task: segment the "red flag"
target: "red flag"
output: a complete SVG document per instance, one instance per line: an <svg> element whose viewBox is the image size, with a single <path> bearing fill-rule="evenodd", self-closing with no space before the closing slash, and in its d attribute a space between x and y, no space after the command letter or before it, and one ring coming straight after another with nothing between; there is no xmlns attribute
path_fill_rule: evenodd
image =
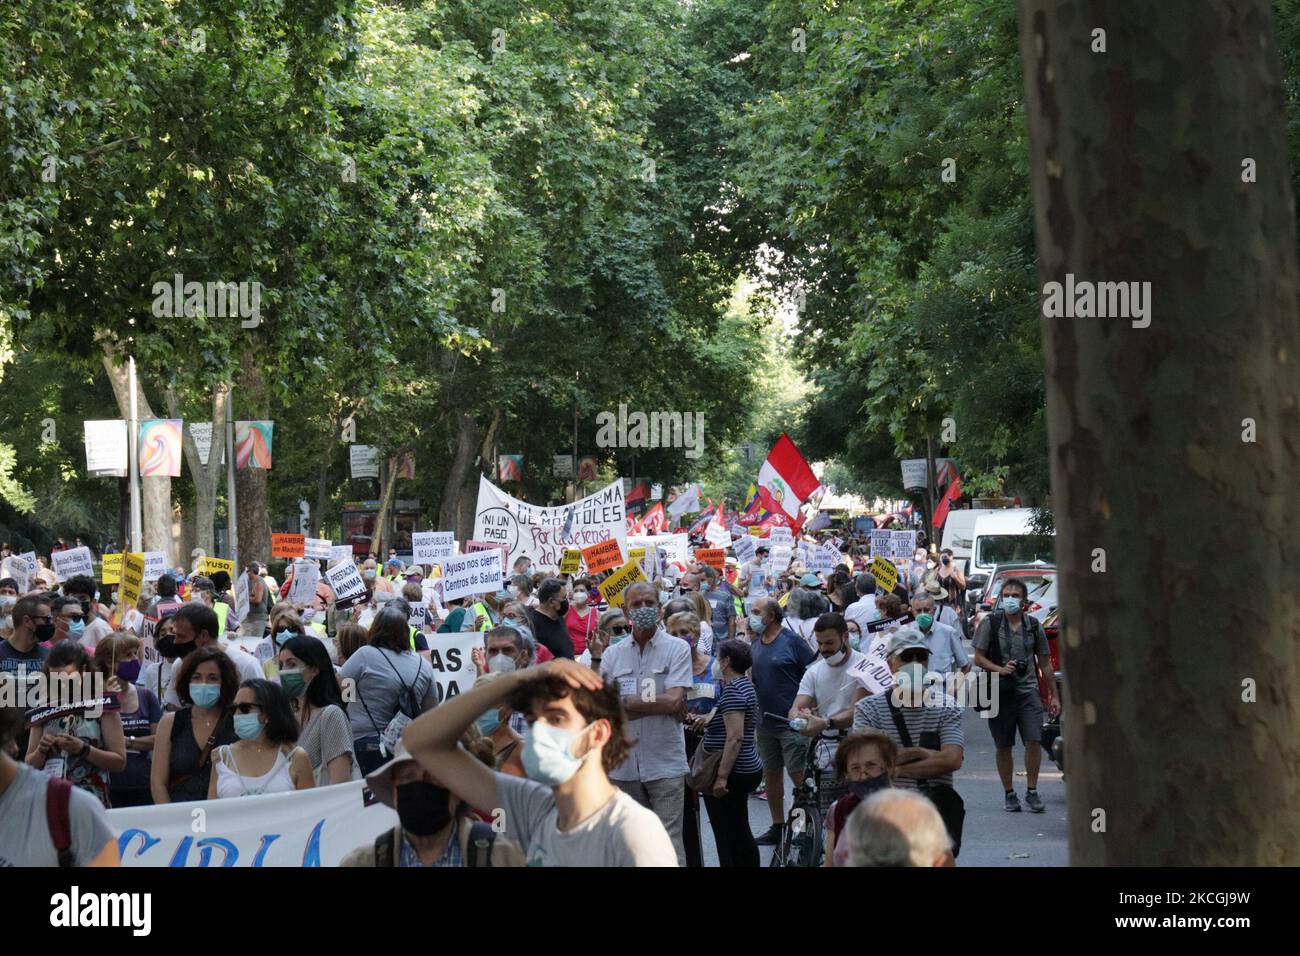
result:
<svg viewBox="0 0 1300 956"><path fill-rule="evenodd" d="M962 493L960 476L955 477L936 507L932 522L933 527L937 529L941 528L946 520L951 504L960 498Z"/></svg>
<svg viewBox="0 0 1300 956"><path fill-rule="evenodd" d="M646 514L640 523L645 528L645 533L658 534L663 532L667 524L667 519L662 502L657 502Z"/></svg>
<svg viewBox="0 0 1300 956"><path fill-rule="evenodd" d="M799 507L820 486L816 476L787 434L783 433L770 451L760 470L758 478L758 491L763 507L772 512L781 512L793 522L803 523Z"/></svg>

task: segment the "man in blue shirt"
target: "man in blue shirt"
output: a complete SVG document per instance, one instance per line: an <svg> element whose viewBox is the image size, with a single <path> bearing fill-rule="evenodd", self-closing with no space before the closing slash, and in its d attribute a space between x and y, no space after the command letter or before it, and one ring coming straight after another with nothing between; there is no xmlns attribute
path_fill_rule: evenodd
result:
<svg viewBox="0 0 1300 956"><path fill-rule="evenodd" d="M796 789L802 784L808 740L790 727L787 716L796 696L805 670L818 657L806 640L782 624L782 614L778 601L765 597L757 599L749 613L749 628L760 636L751 643L753 659L751 677L763 715L756 734L756 743L764 769L764 780L772 822L771 828L755 840L760 845L777 845L784 821L784 793L782 770L787 771Z"/></svg>

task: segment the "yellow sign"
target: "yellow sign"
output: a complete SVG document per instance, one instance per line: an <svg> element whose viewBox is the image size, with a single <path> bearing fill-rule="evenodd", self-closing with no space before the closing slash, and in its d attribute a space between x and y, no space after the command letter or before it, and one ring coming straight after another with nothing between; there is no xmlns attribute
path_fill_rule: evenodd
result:
<svg viewBox="0 0 1300 956"><path fill-rule="evenodd" d="M141 595L145 569L145 560L143 554L131 553L126 556L122 573L121 585L119 591L119 605L124 608L130 608L136 605Z"/></svg>
<svg viewBox="0 0 1300 956"><path fill-rule="evenodd" d="M566 549L563 554L560 566L560 573L564 575L573 575L578 573L580 568L582 556L581 551L574 549Z"/></svg>
<svg viewBox="0 0 1300 956"><path fill-rule="evenodd" d="M113 584L120 583L124 556L120 553L104 554L102 560L101 580L105 584Z"/></svg>
<svg viewBox="0 0 1300 956"><path fill-rule="evenodd" d="M752 526L748 529L748 533L753 536L761 537L764 533L764 529L756 526Z"/></svg>
<svg viewBox="0 0 1300 956"><path fill-rule="evenodd" d="M647 548L643 547L634 547L629 549L629 560L638 564L643 564L647 553Z"/></svg>
<svg viewBox="0 0 1300 956"><path fill-rule="evenodd" d="M623 596L626 589L635 583L647 580L639 565L633 561L629 561L613 573L598 586L601 595L611 608L619 608L623 606Z"/></svg>
<svg viewBox="0 0 1300 956"><path fill-rule="evenodd" d="M230 560L221 559L210 557L203 557L200 567L200 573L209 577L213 574L219 571L225 571L233 580L235 576L235 563Z"/></svg>
<svg viewBox="0 0 1300 956"><path fill-rule="evenodd" d="M875 580L877 587L887 592L892 591L897 584L899 577L898 568L888 559L881 557L877 557L872 560L868 570Z"/></svg>

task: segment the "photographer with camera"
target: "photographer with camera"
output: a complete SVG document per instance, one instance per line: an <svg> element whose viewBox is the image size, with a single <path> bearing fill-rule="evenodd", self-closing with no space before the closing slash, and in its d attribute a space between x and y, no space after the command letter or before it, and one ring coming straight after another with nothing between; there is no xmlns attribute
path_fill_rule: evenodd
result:
<svg viewBox="0 0 1300 956"><path fill-rule="evenodd" d="M1041 813L1046 809L1036 789L1042 754L1040 746L1044 714L1039 692L1034 659L1045 674L1053 675L1046 635L1040 622L1024 613L1028 594L1023 580L1011 579L1002 585L997 609L982 621L973 639L975 664L997 677L998 710L988 721L996 749L996 764L1005 793L1005 811L1020 812L1021 806L1013 787L1014 760L1012 751L1017 727L1025 750L1024 760L1028 785L1025 802L1033 813ZM1061 711L1054 680L1048 679L1049 707L1053 717Z"/></svg>

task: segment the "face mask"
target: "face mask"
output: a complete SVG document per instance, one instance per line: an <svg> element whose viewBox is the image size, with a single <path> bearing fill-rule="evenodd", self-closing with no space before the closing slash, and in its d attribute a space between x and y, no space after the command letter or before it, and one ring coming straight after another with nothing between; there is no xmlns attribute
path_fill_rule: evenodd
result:
<svg viewBox="0 0 1300 956"><path fill-rule="evenodd" d="M623 633L617 634L611 634L609 642L611 646L619 643L624 640L630 635L625 630Z"/></svg>
<svg viewBox="0 0 1300 956"><path fill-rule="evenodd" d="M707 582L703 582L705 583L701 583L699 590L702 595L706 595L711 592L712 588Z"/></svg>
<svg viewBox="0 0 1300 956"><path fill-rule="evenodd" d="M889 787L889 779L883 774L878 777L872 778L862 781L850 782L850 790L861 800L867 799L871 794Z"/></svg>
<svg viewBox="0 0 1300 956"><path fill-rule="evenodd" d="M68 632L71 638L79 638L84 634L85 624L83 620L75 620L68 623Z"/></svg>
<svg viewBox="0 0 1300 956"><path fill-rule="evenodd" d="M849 644L852 650L860 650L861 637L857 635L850 635L849 640Z"/></svg>
<svg viewBox="0 0 1300 956"><path fill-rule="evenodd" d="M283 629L275 635L275 643L278 648L282 648L288 640L298 635L286 629Z"/></svg>
<svg viewBox="0 0 1300 956"><path fill-rule="evenodd" d="M923 632L928 632L931 628L933 624L933 616L930 614L921 614L917 616L916 620L919 627Z"/></svg>
<svg viewBox="0 0 1300 956"><path fill-rule="evenodd" d="M723 671L720 662L716 659L713 660L711 670L711 675L714 680L723 680Z"/></svg>
<svg viewBox="0 0 1300 956"><path fill-rule="evenodd" d="M850 649L846 647L839 652L824 658L829 666L840 666L849 658Z"/></svg>
<svg viewBox="0 0 1300 956"><path fill-rule="evenodd" d="M560 606L557 613L561 616L564 616L567 612L569 608L569 601L567 599L560 601Z"/></svg>
<svg viewBox="0 0 1300 956"><path fill-rule="evenodd" d="M670 596L668 592L660 590L658 593L659 600L661 604L666 603L669 599Z"/></svg>
<svg viewBox="0 0 1300 956"><path fill-rule="evenodd" d="M55 633L56 625L52 622L35 625L34 634L37 640L41 642L47 642L51 640Z"/></svg>
<svg viewBox="0 0 1300 956"><path fill-rule="evenodd" d="M1020 612L1022 605L1020 597L1004 597L1001 601L1000 606L1004 613L1013 615Z"/></svg>
<svg viewBox="0 0 1300 956"><path fill-rule="evenodd" d="M550 787L557 787L571 779L581 766L585 758L572 756L571 745L575 737L584 732L586 728L576 733L537 721L529 726L525 734L522 757L524 768L529 778Z"/></svg>
<svg viewBox="0 0 1300 956"><path fill-rule="evenodd" d="M903 696L903 704L907 706L916 706L920 700L913 701L913 695L918 694L923 686L925 671L925 666L919 662L911 662L901 666L894 675L894 679Z"/></svg>
<svg viewBox="0 0 1300 956"><path fill-rule="evenodd" d="M289 697L294 698L302 696L306 692L307 682L301 669L283 669L279 670L279 676L281 687Z"/></svg>
<svg viewBox="0 0 1300 956"><path fill-rule="evenodd" d="M927 568L932 570L937 566L933 560L927 562Z"/></svg>
<svg viewBox="0 0 1300 956"><path fill-rule="evenodd" d="M479 731L482 735L487 736L496 731L500 725L501 721L499 711L494 709L484 713L476 721L476 725Z"/></svg>
<svg viewBox="0 0 1300 956"><path fill-rule="evenodd" d="M512 598L517 598L519 594L519 588L514 584L508 586L507 590L509 594Z"/></svg>
<svg viewBox="0 0 1300 956"><path fill-rule="evenodd" d="M141 663L138 659L131 661L125 661L118 664L115 671L117 677L123 682L132 684L136 682L141 669Z"/></svg>
<svg viewBox="0 0 1300 956"><path fill-rule="evenodd" d="M239 738L243 740L255 739L261 734L263 725L257 712L247 714L236 714L233 719L234 730Z"/></svg>
<svg viewBox="0 0 1300 956"><path fill-rule="evenodd" d="M451 822L450 792L424 780L398 785L395 789L399 820L403 829L417 836L431 836L446 827Z"/></svg>
<svg viewBox="0 0 1300 956"><path fill-rule="evenodd" d="M219 701L221 689L218 684L203 684L192 682L189 685L189 695L194 704L201 707L212 707Z"/></svg>
<svg viewBox="0 0 1300 956"><path fill-rule="evenodd" d="M760 632L764 630L763 620L760 615L752 614L748 617L748 623L750 630L756 633Z"/></svg>
<svg viewBox="0 0 1300 956"><path fill-rule="evenodd" d="M634 628L641 631L653 629L657 626L659 619L659 610L652 607L638 607L630 610L628 615Z"/></svg>
<svg viewBox="0 0 1300 956"><path fill-rule="evenodd" d="M514 671L518 668L513 658L504 653L501 653L489 659L487 669L489 673L509 673Z"/></svg>
<svg viewBox="0 0 1300 956"><path fill-rule="evenodd" d="M574 592L573 599L574 604L581 606L586 604L588 600L588 595L586 591L580 590Z"/></svg>

